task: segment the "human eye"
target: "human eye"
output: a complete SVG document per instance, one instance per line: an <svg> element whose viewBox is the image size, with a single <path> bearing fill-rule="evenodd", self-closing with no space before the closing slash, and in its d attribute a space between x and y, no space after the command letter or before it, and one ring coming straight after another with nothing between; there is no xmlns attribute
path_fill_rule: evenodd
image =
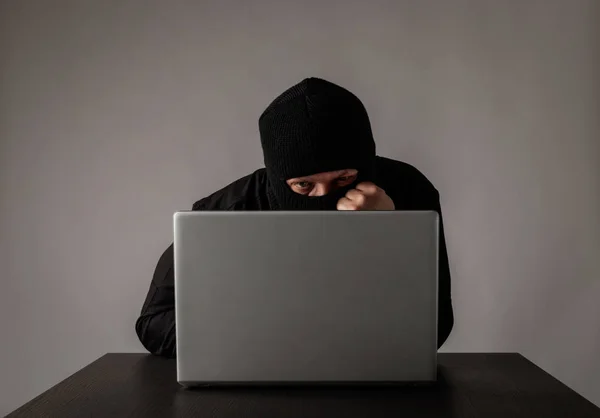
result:
<svg viewBox="0 0 600 418"><path fill-rule="evenodd" d="M311 182L305 181L297 181L292 184L293 187L297 190L303 193L308 192L312 189L313 185Z"/></svg>
<svg viewBox="0 0 600 418"><path fill-rule="evenodd" d="M345 175L347 176L342 176L337 178L337 183L340 184L346 184L350 183L354 180L356 176L352 175Z"/></svg>

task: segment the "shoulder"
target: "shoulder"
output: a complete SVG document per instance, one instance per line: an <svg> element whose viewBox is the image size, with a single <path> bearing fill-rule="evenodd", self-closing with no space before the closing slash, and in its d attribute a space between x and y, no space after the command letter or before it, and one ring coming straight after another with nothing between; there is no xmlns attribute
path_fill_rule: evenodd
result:
<svg viewBox="0 0 600 418"><path fill-rule="evenodd" d="M423 202L436 202L439 198L439 193L431 181L416 167L408 163L383 157L377 157L376 162L376 184L384 190L397 203L404 202L408 208L414 205L421 207Z"/></svg>
<svg viewBox="0 0 600 418"><path fill-rule="evenodd" d="M195 202L191 210L251 210L260 209L261 204L266 198L266 173L264 168L258 170L231 183L221 189L202 199Z"/></svg>
<svg viewBox="0 0 600 418"><path fill-rule="evenodd" d="M414 166L405 162L400 161L378 156L376 160L376 171L378 180L390 182L397 182L413 188L427 189L433 191L437 191L431 181L418 169Z"/></svg>

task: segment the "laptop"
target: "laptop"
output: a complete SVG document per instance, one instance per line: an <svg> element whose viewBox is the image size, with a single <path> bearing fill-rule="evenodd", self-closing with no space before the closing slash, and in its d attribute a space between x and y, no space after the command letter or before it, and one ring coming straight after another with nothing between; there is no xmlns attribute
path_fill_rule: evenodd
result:
<svg viewBox="0 0 600 418"><path fill-rule="evenodd" d="M437 330L438 214L432 211L312 212L218 212L195 211L174 213L174 260L176 318L177 380L182 386L307 384L432 383L437 377Z"/></svg>

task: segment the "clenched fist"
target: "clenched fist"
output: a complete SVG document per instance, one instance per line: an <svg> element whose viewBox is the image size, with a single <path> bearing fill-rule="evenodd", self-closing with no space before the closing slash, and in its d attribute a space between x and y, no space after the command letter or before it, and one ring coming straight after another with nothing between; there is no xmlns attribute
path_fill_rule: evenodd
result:
<svg viewBox="0 0 600 418"><path fill-rule="evenodd" d="M370 182L362 182L357 185L356 188L349 191L346 196L340 199L337 204L337 210L348 210L352 211L359 210L367 211L374 210L395 210L394 204L391 198L381 188Z"/></svg>

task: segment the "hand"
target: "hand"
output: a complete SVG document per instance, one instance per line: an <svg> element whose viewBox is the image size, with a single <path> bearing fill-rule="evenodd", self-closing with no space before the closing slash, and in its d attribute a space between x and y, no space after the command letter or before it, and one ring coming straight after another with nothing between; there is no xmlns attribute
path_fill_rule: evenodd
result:
<svg viewBox="0 0 600 418"><path fill-rule="evenodd" d="M374 210L395 210L394 204L391 198L381 188L370 182L362 182L357 185L356 188L349 191L346 196L340 199L337 204L337 210L352 210L350 211L363 210L367 211Z"/></svg>

